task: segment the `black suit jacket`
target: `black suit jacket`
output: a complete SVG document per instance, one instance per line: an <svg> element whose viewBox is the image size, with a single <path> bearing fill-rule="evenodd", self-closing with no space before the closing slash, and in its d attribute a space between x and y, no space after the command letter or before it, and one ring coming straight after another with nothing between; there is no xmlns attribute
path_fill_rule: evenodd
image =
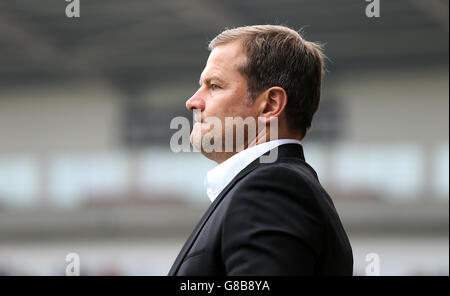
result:
<svg viewBox="0 0 450 296"><path fill-rule="evenodd" d="M286 144L278 147L278 159L273 163L260 163L258 158L240 172L219 195L210 206L186 242L170 270L169 275L193 276L198 275L212 276L237 275L353 275L353 257L350 243L331 199L319 183L316 172L304 161L302 146L297 144Z"/></svg>

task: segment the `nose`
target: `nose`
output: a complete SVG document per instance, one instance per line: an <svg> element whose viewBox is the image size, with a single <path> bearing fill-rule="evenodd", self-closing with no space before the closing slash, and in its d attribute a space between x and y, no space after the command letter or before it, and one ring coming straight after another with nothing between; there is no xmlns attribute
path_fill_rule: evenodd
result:
<svg viewBox="0 0 450 296"><path fill-rule="evenodd" d="M197 91L191 98L186 101L186 108L191 111L192 111L195 109L199 109L202 111L204 111L205 107L205 103L203 99L201 97L199 93L199 91Z"/></svg>

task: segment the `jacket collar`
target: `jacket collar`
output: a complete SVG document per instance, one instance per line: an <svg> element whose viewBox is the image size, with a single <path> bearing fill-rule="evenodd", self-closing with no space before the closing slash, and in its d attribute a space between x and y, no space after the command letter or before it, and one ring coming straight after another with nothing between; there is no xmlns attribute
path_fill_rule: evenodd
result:
<svg viewBox="0 0 450 296"><path fill-rule="evenodd" d="M246 149L234 155L212 169L208 172L204 180L207 194L212 203L220 193L237 175L241 171L252 162L271 150L273 153L269 157L265 157L265 159L261 159L261 161L276 161L278 149L275 152L274 148L285 144L301 144L301 142L295 139L279 139L261 143L255 146Z"/></svg>
<svg viewBox="0 0 450 296"><path fill-rule="evenodd" d="M260 162L260 157L252 162L241 171L224 189L209 207L206 212L198 223L194 230L191 234L177 257L168 274L170 276L174 276L177 272L186 255L195 241L206 222L223 198L236 183L252 171L264 164ZM296 158L304 161L304 157L302 145L296 144L286 144L284 145L278 146L278 156L276 162L282 159L287 158ZM263 155L267 155L271 152L269 151Z"/></svg>

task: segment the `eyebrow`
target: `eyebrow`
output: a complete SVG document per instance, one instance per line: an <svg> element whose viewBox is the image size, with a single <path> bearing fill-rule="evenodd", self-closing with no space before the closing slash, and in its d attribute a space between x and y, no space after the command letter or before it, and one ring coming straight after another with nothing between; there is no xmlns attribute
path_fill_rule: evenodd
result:
<svg viewBox="0 0 450 296"><path fill-rule="evenodd" d="M224 80L219 77L215 75L208 77L204 79L204 81L209 82L212 80L216 80L220 83L224 83ZM201 84L202 80L200 76L199 83L200 87L202 84L202 82Z"/></svg>

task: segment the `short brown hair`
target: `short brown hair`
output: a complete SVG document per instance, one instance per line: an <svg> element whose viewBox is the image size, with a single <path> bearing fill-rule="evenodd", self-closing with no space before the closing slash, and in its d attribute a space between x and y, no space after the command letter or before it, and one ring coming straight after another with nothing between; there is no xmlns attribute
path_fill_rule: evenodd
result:
<svg viewBox="0 0 450 296"><path fill-rule="evenodd" d="M258 25L254 26L248 26L225 30L213 39L208 46L210 50L220 45L239 40L247 56L247 62L239 70L247 81L249 97L253 100L266 89L275 86L281 87L287 92L288 101L285 111L290 128L300 130L302 138L311 126L313 116L317 110L319 105L324 61L324 57L319 44L304 40L298 32L284 26L272 25Z"/></svg>

